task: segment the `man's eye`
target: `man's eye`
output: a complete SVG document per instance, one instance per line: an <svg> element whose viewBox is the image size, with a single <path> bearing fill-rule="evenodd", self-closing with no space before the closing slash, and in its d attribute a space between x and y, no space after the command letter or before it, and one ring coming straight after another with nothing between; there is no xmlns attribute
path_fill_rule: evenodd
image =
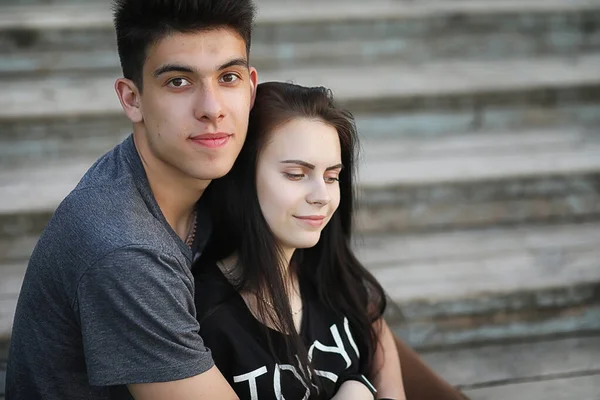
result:
<svg viewBox="0 0 600 400"><path fill-rule="evenodd" d="M221 81L225 83L233 83L240 79L238 75L231 73L227 74L226 74L221 77Z"/></svg>
<svg viewBox="0 0 600 400"><path fill-rule="evenodd" d="M168 85L172 87L177 87L175 88L183 87L191 85L191 83L187 80L183 78L175 78L170 81L169 81Z"/></svg>

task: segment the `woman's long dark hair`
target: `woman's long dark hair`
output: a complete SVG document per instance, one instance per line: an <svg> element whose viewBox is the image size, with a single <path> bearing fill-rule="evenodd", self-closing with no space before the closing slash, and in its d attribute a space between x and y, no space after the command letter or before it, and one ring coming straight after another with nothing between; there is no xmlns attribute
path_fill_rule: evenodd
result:
<svg viewBox="0 0 600 400"><path fill-rule="evenodd" d="M315 247L295 250L290 267L300 281L310 283L318 295L318 300L339 315L347 317L360 353L360 369L366 374L371 372L377 341L373 322L382 316L387 303L382 287L357 259L351 249L351 243L354 197L353 188L358 146L356 128L351 114L336 107L330 91L323 87L309 88L287 83L269 82L258 85L255 105L251 112L247 139L237 160L229 174L211 184L205 194L212 207L214 232L201 259L220 260L236 252L238 263L236 289L240 292L252 293L272 301L273 309L258 301L259 316L275 324L277 330L285 333L288 359L282 361L299 367L304 377L313 377L312 382L320 386L308 359L307 349L295 328L288 297L281 252L260 208L256 188L257 161L275 129L289 121L299 118L318 119L334 127L338 131L344 168L339 177L340 193L340 205L321 234L320 239ZM271 352L275 353L271 339Z"/></svg>

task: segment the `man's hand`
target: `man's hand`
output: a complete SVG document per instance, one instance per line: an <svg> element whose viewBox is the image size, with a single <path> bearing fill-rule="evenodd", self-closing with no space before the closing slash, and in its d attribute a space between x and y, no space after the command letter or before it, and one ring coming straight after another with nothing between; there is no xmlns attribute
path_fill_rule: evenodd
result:
<svg viewBox="0 0 600 400"><path fill-rule="evenodd" d="M216 366L215 366L204 373L188 378L176 381L155 383L136 384L128 385L128 388L135 400L199 400L203 399L208 400L216 399L231 400L240 400L227 381L220 372Z"/></svg>

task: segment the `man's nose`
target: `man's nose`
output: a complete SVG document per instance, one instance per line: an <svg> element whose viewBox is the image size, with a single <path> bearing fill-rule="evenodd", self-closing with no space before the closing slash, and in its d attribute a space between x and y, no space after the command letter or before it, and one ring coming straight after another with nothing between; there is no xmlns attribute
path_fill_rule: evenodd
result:
<svg viewBox="0 0 600 400"><path fill-rule="evenodd" d="M196 103L195 114L196 118L204 122L216 124L224 117L224 111L222 97L220 91L216 88L210 85L204 85L200 92Z"/></svg>

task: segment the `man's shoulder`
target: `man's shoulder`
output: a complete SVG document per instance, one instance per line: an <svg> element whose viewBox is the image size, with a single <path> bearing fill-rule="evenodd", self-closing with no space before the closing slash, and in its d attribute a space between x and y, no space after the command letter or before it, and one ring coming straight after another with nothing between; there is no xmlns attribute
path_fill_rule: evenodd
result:
<svg viewBox="0 0 600 400"><path fill-rule="evenodd" d="M140 170L141 166L132 165L130 150L125 146L132 143L126 140L96 161L89 169L75 188L61 203L56 210L40 240L40 246L58 249L61 254L72 253L64 248L75 249L91 262L117 249L138 245L147 249L154 248L158 252L174 247L173 239L166 228L164 222L157 215L156 204L152 201L149 186L139 181L147 179Z"/></svg>
<svg viewBox="0 0 600 400"><path fill-rule="evenodd" d="M110 200L117 206L128 203L133 199L141 196L136 187L136 179L139 184L140 172L136 171L130 160L132 148L131 139L127 139L97 160L88 170L77 185L65 199L59 208L71 207L78 208L82 206L85 208L94 206L101 207L105 206L104 202Z"/></svg>

